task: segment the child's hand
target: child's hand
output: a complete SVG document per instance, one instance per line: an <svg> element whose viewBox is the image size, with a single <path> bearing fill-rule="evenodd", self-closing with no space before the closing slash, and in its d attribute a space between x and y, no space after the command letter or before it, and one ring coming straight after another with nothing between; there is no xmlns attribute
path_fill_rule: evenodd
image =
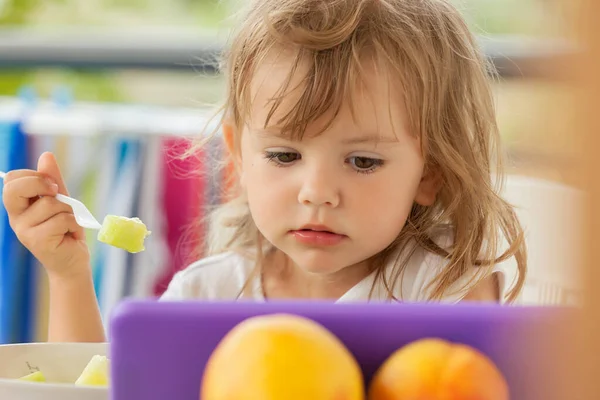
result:
<svg viewBox="0 0 600 400"><path fill-rule="evenodd" d="M52 153L43 153L38 162L38 171L26 170L18 170L10 172L5 176L3 194L3 202L8 213L10 225L23 245L45 266L50 278L69 278L77 276L89 271L90 259L89 253L85 240L83 228L77 224L70 206L58 201L54 196L58 193L68 195L66 188L57 163Z"/></svg>

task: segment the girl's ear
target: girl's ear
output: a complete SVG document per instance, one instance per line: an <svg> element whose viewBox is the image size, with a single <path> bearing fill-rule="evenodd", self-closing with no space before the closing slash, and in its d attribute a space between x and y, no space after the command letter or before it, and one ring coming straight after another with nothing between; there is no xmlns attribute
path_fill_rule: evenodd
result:
<svg viewBox="0 0 600 400"><path fill-rule="evenodd" d="M226 122L224 122L222 126L222 130L224 138L225 143L228 151L231 154L233 154L235 146L234 145L234 131L233 127L230 123Z"/></svg>
<svg viewBox="0 0 600 400"><path fill-rule="evenodd" d="M224 139L229 155L231 155L234 161L236 169L237 167L238 169L241 161L241 156L239 150L236 146L235 139L235 131L233 125L225 121L222 126L222 130Z"/></svg>
<svg viewBox="0 0 600 400"><path fill-rule="evenodd" d="M442 178L441 174L437 168L430 168L426 167L415 197L415 202L420 205L425 206L430 206L434 204L442 184Z"/></svg>
<svg viewBox="0 0 600 400"><path fill-rule="evenodd" d="M226 185L233 188L235 180L238 180L243 187L243 179L241 159L241 153L235 142L235 130L233 125L228 122L223 122L222 129L224 141L229 155L231 156L231 160L226 168L228 177Z"/></svg>

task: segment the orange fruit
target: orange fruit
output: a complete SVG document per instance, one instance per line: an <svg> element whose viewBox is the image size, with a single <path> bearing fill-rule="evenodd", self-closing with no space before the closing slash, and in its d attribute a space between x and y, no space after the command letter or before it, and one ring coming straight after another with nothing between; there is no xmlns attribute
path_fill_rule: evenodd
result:
<svg viewBox="0 0 600 400"><path fill-rule="evenodd" d="M509 392L506 380L493 362L481 352L469 346L451 343L440 339L422 339L407 345L390 355L375 374L369 386L368 400L509 400Z"/></svg>
<svg viewBox="0 0 600 400"><path fill-rule="evenodd" d="M200 398L204 400L363 400L365 395L362 372L356 360L339 339L324 327L312 320L302 317L284 314L272 314L249 318L234 327L221 341L210 356L206 366L201 385Z"/></svg>

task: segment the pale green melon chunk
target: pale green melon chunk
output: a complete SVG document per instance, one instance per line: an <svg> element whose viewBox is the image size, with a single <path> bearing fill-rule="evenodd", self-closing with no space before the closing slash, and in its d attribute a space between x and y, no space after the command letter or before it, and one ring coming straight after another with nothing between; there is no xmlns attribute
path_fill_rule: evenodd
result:
<svg viewBox="0 0 600 400"><path fill-rule="evenodd" d="M75 385L102 386L108 386L109 382L109 373L110 369L109 360L106 356L94 355L81 374L75 383Z"/></svg>
<svg viewBox="0 0 600 400"><path fill-rule="evenodd" d="M31 373L20 378L18 379L20 380L34 382L46 382L46 381L45 377L41 371L38 371Z"/></svg>
<svg viewBox="0 0 600 400"><path fill-rule="evenodd" d="M115 247L123 249L131 253L137 253L145 250L144 243L145 238L151 234L147 229L145 224L138 218L131 218L109 215L104 218L101 230L99 232L97 237L99 241Z"/></svg>

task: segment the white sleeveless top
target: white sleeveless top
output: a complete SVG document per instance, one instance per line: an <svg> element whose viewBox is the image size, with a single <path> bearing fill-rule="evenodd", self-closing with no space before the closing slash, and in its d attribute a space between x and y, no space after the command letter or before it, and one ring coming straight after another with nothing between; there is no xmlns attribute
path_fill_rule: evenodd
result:
<svg viewBox="0 0 600 400"><path fill-rule="evenodd" d="M175 275L160 300L175 301L187 300L224 301L241 299L259 301L265 301L259 274L252 274L254 262L237 253L227 252L197 261ZM429 285L446 265L446 259L417 247L400 278L392 288L395 299L406 302L424 302L428 300L433 289ZM340 297L336 302L388 301L389 295L380 278L374 285L375 274L371 274L357 284ZM479 268L473 267L447 290L440 301L448 303L456 303L466 295L470 288L465 288L470 282L477 281L483 271ZM501 303L516 278L516 264L512 258L495 266L492 272L497 274ZM385 271L391 275L393 268L389 267ZM244 285L248 282L246 290L240 295ZM388 284L392 281L387 279Z"/></svg>

